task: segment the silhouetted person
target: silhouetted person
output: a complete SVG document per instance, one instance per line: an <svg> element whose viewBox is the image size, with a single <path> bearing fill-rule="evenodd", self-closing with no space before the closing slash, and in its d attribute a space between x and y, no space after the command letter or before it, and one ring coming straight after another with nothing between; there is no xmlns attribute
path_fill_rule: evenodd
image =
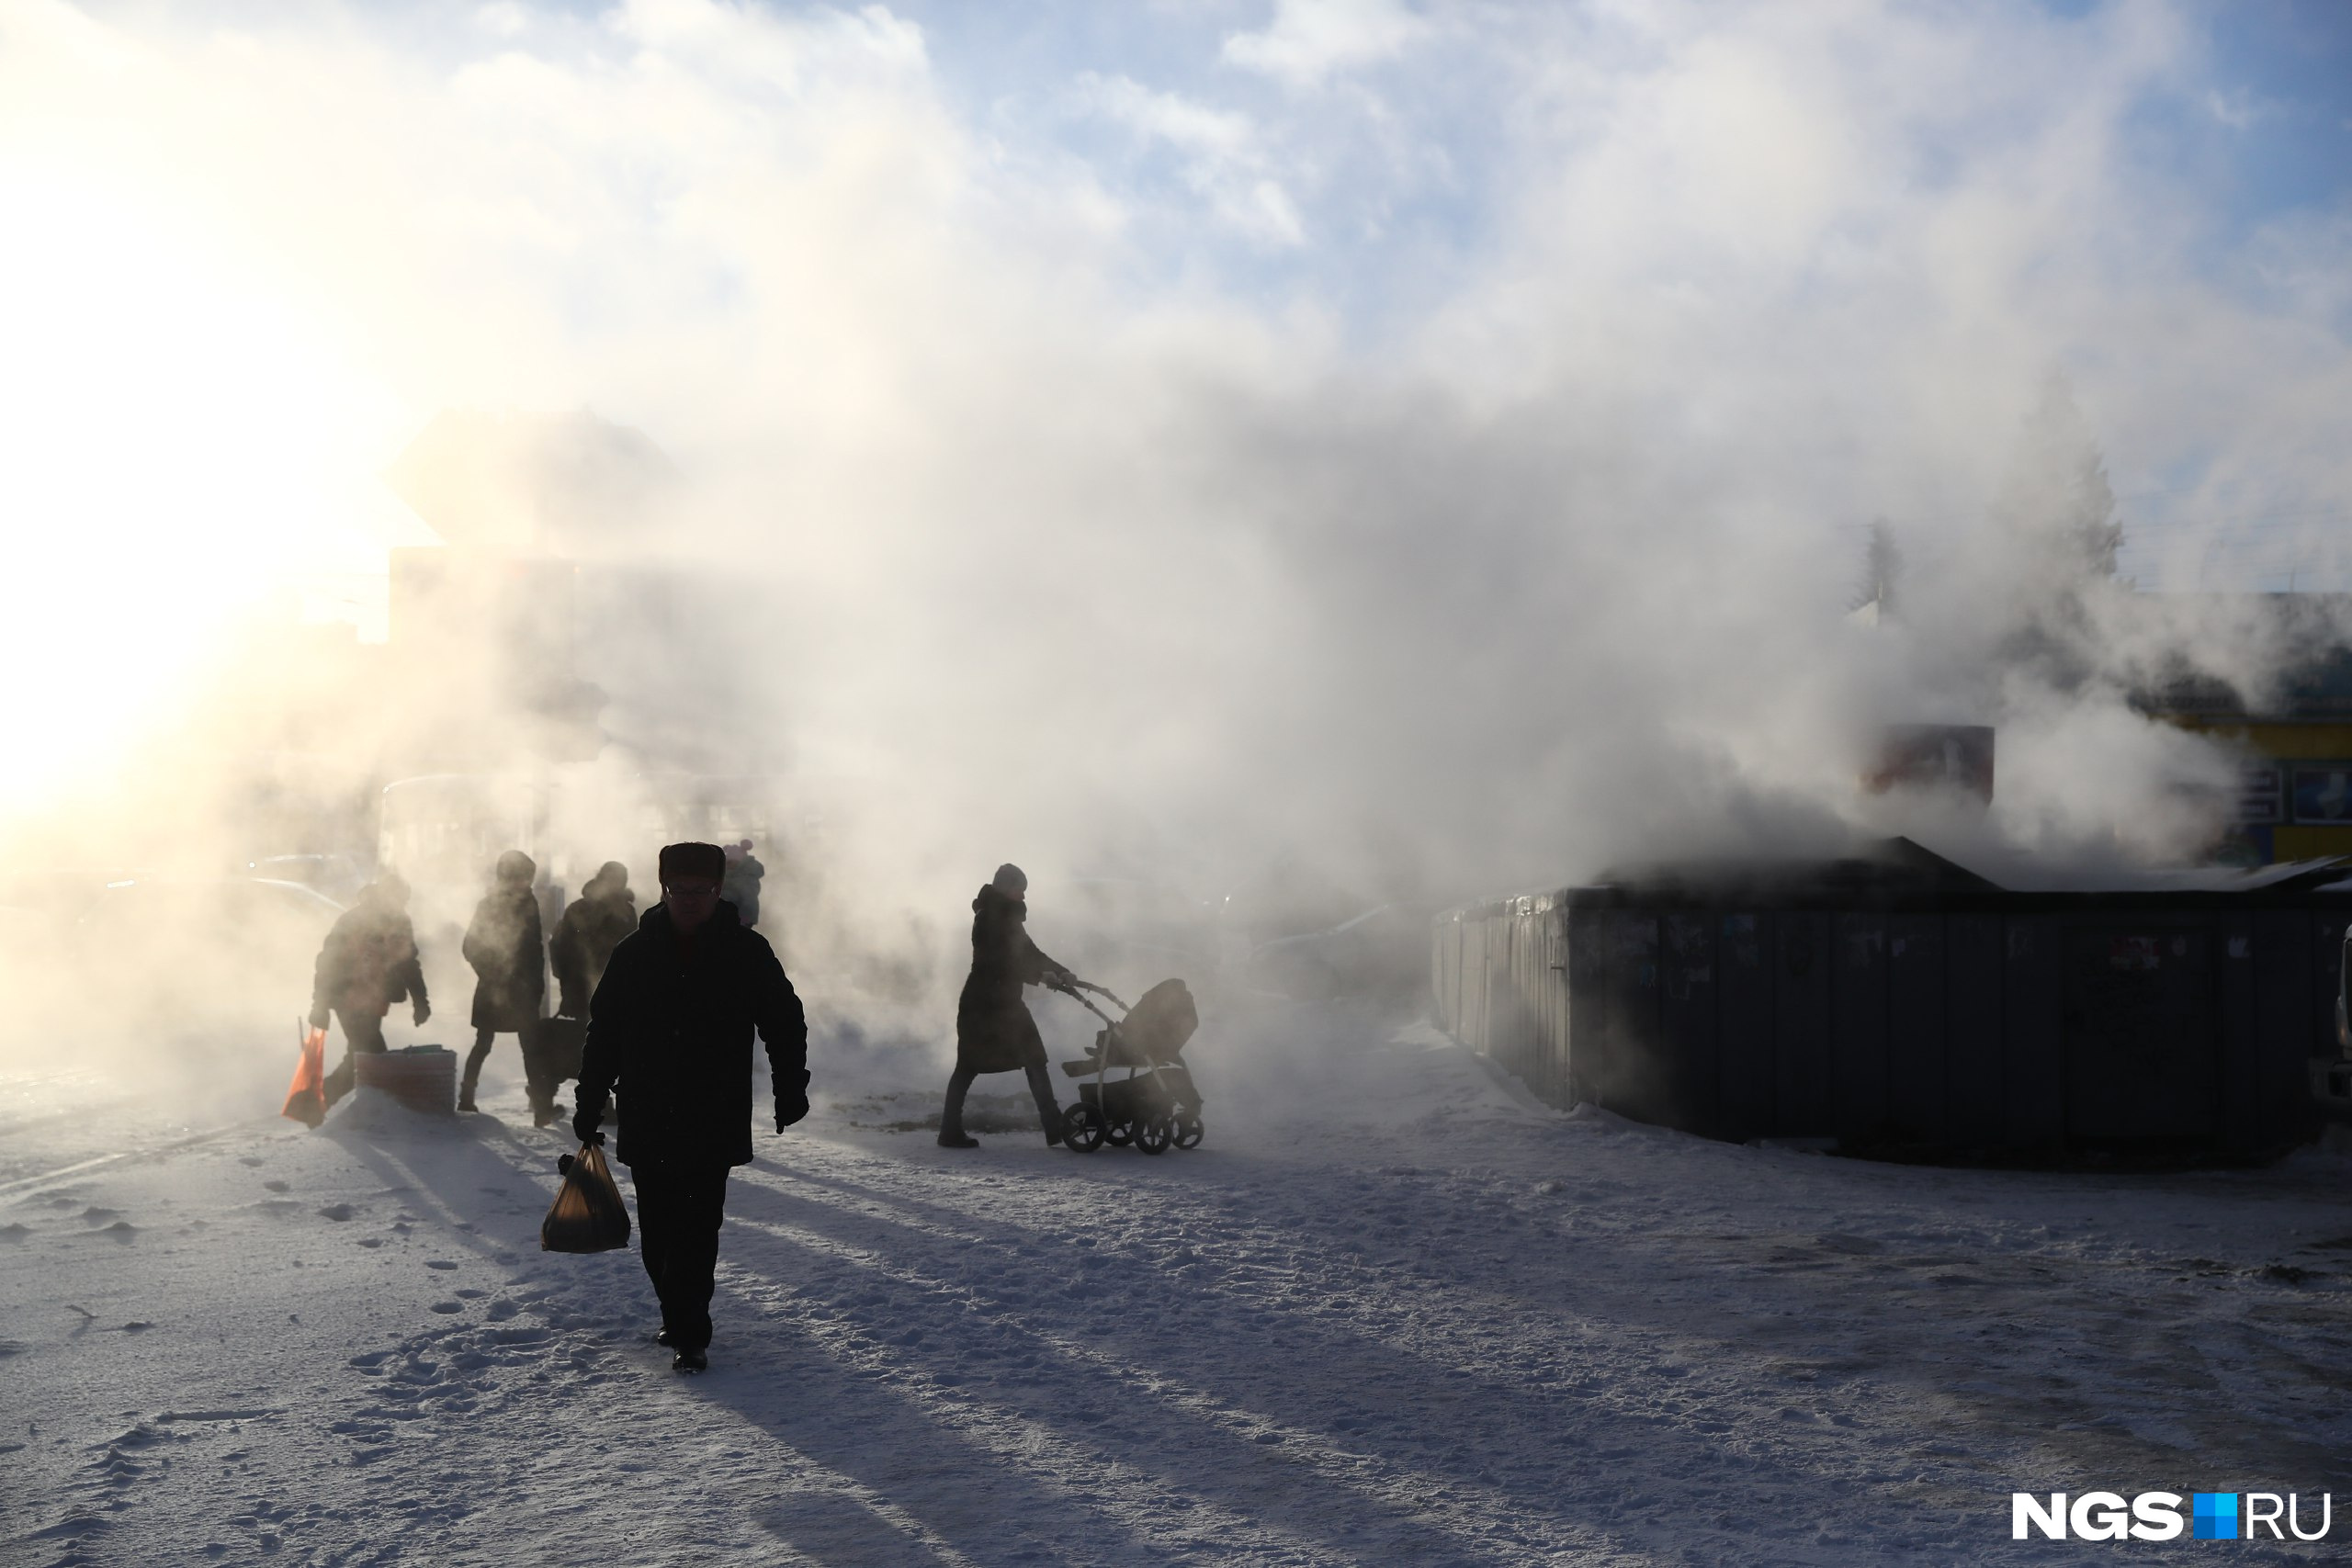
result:
<svg viewBox="0 0 2352 1568"><path fill-rule="evenodd" d="M464 1068L458 1109L473 1111L479 1075L499 1032L515 1033L524 1055L527 1089L536 1126L553 1121L552 1086L545 1083L536 1055L534 1033L544 1001L546 956L538 903L532 886L537 868L529 855L511 850L498 858L492 890L481 900L464 937L462 953L478 977L470 1018L477 1036Z"/></svg>
<svg viewBox="0 0 2352 1568"><path fill-rule="evenodd" d="M603 1141L599 1128L607 1101L617 1088L622 1111L616 1158L630 1168L637 1196L640 1253L662 1305L662 1325L657 1342L675 1348L675 1370L702 1371L713 1329L709 1314L729 1168L752 1161L752 1034L764 1041L771 1068L778 1134L808 1114L805 1018L801 1003L767 941L743 925L734 906L720 899L726 858L714 844L686 843L663 847L659 860L662 897L616 948L592 1000L573 1129L583 1142Z"/></svg>
<svg viewBox="0 0 2352 1568"><path fill-rule="evenodd" d="M338 918L323 942L314 968L314 991L309 1020L311 1028L325 1029L331 1011L344 1032L347 1048L339 1065L324 1080L324 1099L330 1106L352 1089L356 1076L355 1053L382 1053L386 1048L381 1022L393 1003L412 998L413 1021L421 1026L431 1013L413 926L406 913L410 887L398 874L388 871L361 890L353 907Z"/></svg>
<svg viewBox="0 0 2352 1568"><path fill-rule="evenodd" d="M972 1081L978 1073L1023 1070L1036 1105L1048 1145L1061 1143L1061 1116L1047 1073L1042 1040L1021 996L1023 984L1070 985L1075 977L1037 948L1025 931L1025 874L1007 863L973 900L972 967L957 1001L957 1060L948 1086L938 1140L944 1147L968 1148L978 1145L963 1129L963 1107Z"/></svg>
<svg viewBox="0 0 2352 1568"><path fill-rule="evenodd" d="M746 839L726 848L727 864L720 897L736 905L741 923L746 927L756 927L760 918L760 891L764 874L764 866L752 852L752 840Z"/></svg>
<svg viewBox="0 0 2352 1568"><path fill-rule="evenodd" d="M618 943L637 928L639 919L634 891L628 886L627 867L617 861L605 863L583 886L581 897L565 908L550 942L549 956L559 989L558 1015L585 1020L591 999Z"/></svg>

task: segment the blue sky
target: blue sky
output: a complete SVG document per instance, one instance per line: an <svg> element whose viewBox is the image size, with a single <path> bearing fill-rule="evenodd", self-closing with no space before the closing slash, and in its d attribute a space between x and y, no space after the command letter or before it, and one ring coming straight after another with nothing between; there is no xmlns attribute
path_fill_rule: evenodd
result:
<svg viewBox="0 0 2352 1568"><path fill-rule="evenodd" d="M2199 14L2210 54L2210 73L2201 95L2192 89L2154 108L2148 132L2152 155L2162 157L2175 149L2209 164L2238 197L2222 210L2222 221L2248 224L2297 209L2341 204L2352 190L2352 7L2335 0L2246 0L2241 4L2208 6Z"/></svg>

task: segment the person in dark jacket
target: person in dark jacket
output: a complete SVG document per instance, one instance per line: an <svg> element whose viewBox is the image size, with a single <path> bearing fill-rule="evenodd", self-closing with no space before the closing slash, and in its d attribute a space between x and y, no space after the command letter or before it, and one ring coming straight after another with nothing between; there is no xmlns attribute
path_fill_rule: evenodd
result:
<svg viewBox="0 0 2352 1568"><path fill-rule="evenodd" d="M607 862L583 886L581 897L565 908L550 942L549 955L559 989L558 1015L584 1021L593 996L618 943L638 927L635 892L628 886L627 867L619 862Z"/></svg>
<svg viewBox="0 0 2352 1568"><path fill-rule="evenodd" d="M1061 1143L1061 1113L1055 1098L1039 1032L1021 997L1024 983L1066 987L1075 983L1070 972L1043 953L1026 933L1025 874L1007 863L973 900L972 967L959 997L956 1018L957 1058L947 1089L937 1142L944 1147L968 1148L978 1145L962 1128L965 1100L975 1077L980 1073L1023 1070L1035 1100L1048 1145Z"/></svg>
<svg viewBox="0 0 2352 1568"><path fill-rule="evenodd" d="M463 939L462 953L478 977L470 1018L477 1036L464 1069L458 1102L460 1111L474 1111L479 1074L498 1032L514 1032L522 1050L535 1126L553 1121L552 1086L544 1083L534 1053L534 1031L541 1014L546 987L546 953L538 902L532 885L537 868L530 857L519 851L508 851L496 862L494 886L479 904Z"/></svg>
<svg viewBox="0 0 2352 1568"><path fill-rule="evenodd" d="M346 1050L339 1066L324 1079L324 1098L330 1106L351 1090L356 1077L355 1052L381 1053L386 1049L382 1022L391 1005L411 998L414 1023L422 1025L431 1013L413 926L406 913L409 886L397 874L387 872L360 891L353 907L337 919L323 942L314 968L314 991L309 1020L311 1028L325 1029L331 1010L345 1037Z"/></svg>
<svg viewBox="0 0 2352 1568"><path fill-rule="evenodd" d="M760 892L765 866L752 853L752 840L747 839L727 848L727 867L720 897L736 905L741 923L746 927L756 927L760 918Z"/></svg>
<svg viewBox="0 0 2352 1568"><path fill-rule="evenodd" d="M676 1371L704 1371L713 1327L709 1316L728 1170L752 1160L752 1040L755 1030L769 1055L778 1134L808 1114L807 1030L802 1005L768 942L742 925L735 908L720 898L726 859L718 846L687 842L661 851L662 898L615 951L591 1004L573 1129L583 1142L603 1142L599 1127L608 1100L617 1089L622 1112L616 1157L630 1168L637 1195L641 1258L662 1304L662 1326L656 1342L674 1348Z"/></svg>

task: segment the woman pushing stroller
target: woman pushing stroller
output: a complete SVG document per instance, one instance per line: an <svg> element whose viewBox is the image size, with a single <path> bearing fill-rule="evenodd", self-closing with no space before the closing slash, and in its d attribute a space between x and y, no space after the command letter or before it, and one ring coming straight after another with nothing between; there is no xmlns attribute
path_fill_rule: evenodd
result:
<svg viewBox="0 0 2352 1568"><path fill-rule="evenodd" d="M937 1141L943 1147L969 1148L978 1145L963 1129L964 1102L974 1077L981 1073L1023 1070L1035 1102L1048 1145L1061 1143L1063 1118L1049 1080L1042 1039L1021 997L1024 983L1069 989L1077 984L1071 972L1041 952L1025 931L1027 878L1018 866L1002 864L973 900L972 967L957 1001L957 1061L948 1087Z"/></svg>

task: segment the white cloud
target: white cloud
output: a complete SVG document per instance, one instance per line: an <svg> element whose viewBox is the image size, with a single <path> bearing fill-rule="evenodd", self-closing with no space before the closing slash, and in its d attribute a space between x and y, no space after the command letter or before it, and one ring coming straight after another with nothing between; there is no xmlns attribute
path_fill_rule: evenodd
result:
<svg viewBox="0 0 2352 1568"><path fill-rule="evenodd" d="M1295 204L1270 170L1270 161L1257 128L1246 114L1213 107L1174 93L1150 89L1125 76L1104 77L1090 73L1080 76L1074 93L1079 108L1119 126L1145 142L1165 145L1178 156L1186 186L1206 200L1213 214L1228 228L1262 243L1286 247L1303 244L1306 231Z"/></svg>
<svg viewBox="0 0 2352 1568"><path fill-rule="evenodd" d="M1398 0L1276 0L1274 17L1263 31L1231 34L1223 43L1222 57L1234 65L1268 74L1298 87L1317 86L1329 77L1400 57L1429 32L1430 25Z"/></svg>
<svg viewBox="0 0 2352 1568"><path fill-rule="evenodd" d="M1124 75L1106 77L1087 72L1078 79L1078 94L1084 106L1143 136L1167 142L1210 164L1225 164L1255 161L1259 155L1257 132L1249 117L1237 111L1216 109L1175 93L1152 90Z"/></svg>
<svg viewBox="0 0 2352 1568"><path fill-rule="evenodd" d="M530 25L529 12L516 0L492 0L476 9L473 18L475 26L486 33L503 39L516 38L527 30Z"/></svg>
<svg viewBox="0 0 2352 1568"><path fill-rule="evenodd" d="M2274 112L2271 106L2252 95L2242 91L2227 93L2218 90L2208 90L2204 96L2205 108L2214 120L2234 130L2249 130Z"/></svg>

